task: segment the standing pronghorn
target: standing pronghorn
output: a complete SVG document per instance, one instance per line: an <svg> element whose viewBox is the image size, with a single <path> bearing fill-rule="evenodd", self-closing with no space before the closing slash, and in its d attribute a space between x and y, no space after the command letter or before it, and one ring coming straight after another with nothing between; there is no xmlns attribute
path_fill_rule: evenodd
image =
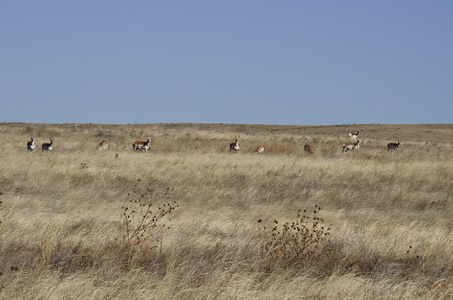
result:
<svg viewBox="0 0 453 300"><path fill-rule="evenodd" d="M356 133L352 132L353 133L348 133L348 136L351 138L358 138L359 132L358 130Z"/></svg>
<svg viewBox="0 0 453 300"><path fill-rule="evenodd" d="M255 152L254 154L259 154L264 152L264 146L258 146L258 147Z"/></svg>
<svg viewBox="0 0 453 300"><path fill-rule="evenodd" d="M314 154L314 149L311 145L307 144L304 146L304 149L305 153L310 154Z"/></svg>
<svg viewBox="0 0 453 300"><path fill-rule="evenodd" d="M31 136L30 135L31 141L27 142L27 150L30 151L34 151L35 147L35 143L34 138L35 137Z"/></svg>
<svg viewBox="0 0 453 300"><path fill-rule="evenodd" d="M151 138L147 137L147 141L145 142L139 141L135 141L133 144L133 150L135 151L139 150L143 150L144 148L145 152L147 152L150 146L150 139Z"/></svg>
<svg viewBox="0 0 453 300"><path fill-rule="evenodd" d="M398 143L390 143L387 145L388 151L393 150L397 150L400 145L400 141L398 139Z"/></svg>
<svg viewBox="0 0 453 300"><path fill-rule="evenodd" d="M108 147L108 142L105 140L104 140L99 144L98 149L98 150L107 149Z"/></svg>
<svg viewBox="0 0 453 300"><path fill-rule="evenodd" d="M238 137L236 135L235 137L235 142L230 144L230 152L233 151L237 152L236 153L240 151L240 145L238 141Z"/></svg>
<svg viewBox="0 0 453 300"><path fill-rule="evenodd" d="M51 143L43 143L42 145L42 149L43 153L45 151L50 151L52 150L53 140L51 137L50 142Z"/></svg>
<svg viewBox="0 0 453 300"><path fill-rule="evenodd" d="M343 148L342 152L346 153L349 150L355 150L359 148L360 140L356 140L358 141L355 143L347 143L343 144Z"/></svg>

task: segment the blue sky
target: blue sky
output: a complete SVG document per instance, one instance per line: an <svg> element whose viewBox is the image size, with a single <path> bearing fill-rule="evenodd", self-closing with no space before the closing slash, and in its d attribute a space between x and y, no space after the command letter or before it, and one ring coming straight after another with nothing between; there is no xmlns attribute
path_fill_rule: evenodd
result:
<svg viewBox="0 0 453 300"><path fill-rule="evenodd" d="M71 123L220 123L318 125L371 123L392 124L453 123L453 1L305 1L301 0L269 1L206 1L18 1L2 1L0 12L0 122Z"/></svg>

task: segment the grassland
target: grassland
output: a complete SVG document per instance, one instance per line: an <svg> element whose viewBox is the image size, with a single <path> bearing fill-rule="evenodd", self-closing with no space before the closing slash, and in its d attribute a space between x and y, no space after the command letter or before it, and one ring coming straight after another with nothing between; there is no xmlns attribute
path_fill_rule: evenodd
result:
<svg viewBox="0 0 453 300"><path fill-rule="evenodd" d="M0 299L453 299L453 125L376 125L310 126L276 126L213 124L148 124L144 125L46 124L2 123L0 127ZM295 220L298 209L314 210L315 205L323 207L319 214L331 228L329 239L316 242L318 246L312 255L301 260L278 256L278 251L266 251L262 245L270 241L272 224ZM125 249L124 205L142 196L157 206L168 203L180 206L147 231L154 235L151 239ZM341 153L341 144L350 140L346 133L360 129L361 147L358 152ZM147 135L152 139L149 153L132 151L132 141L146 139ZM228 145L238 134L242 151L238 154L230 153ZM42 153L39 146L54 137L53 151ZM31 134L36 138L37 150L32 153L25 149ZM399 151L387 152L386 145L399 139L401 144ZM108 150L97 151L97 145L104 139L110 141ZM315 149L315 155L305 154L303 148L309 142ZM252 154L258 145L264 145L265 153L257 155Z"/></svg>

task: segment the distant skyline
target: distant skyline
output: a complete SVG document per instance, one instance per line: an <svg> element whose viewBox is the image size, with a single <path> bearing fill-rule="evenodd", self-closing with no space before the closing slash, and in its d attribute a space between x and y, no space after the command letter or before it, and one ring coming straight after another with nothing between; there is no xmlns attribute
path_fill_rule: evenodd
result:
<svg viewBox="0 0 453 300"><path fill-rule="evenodd" d="M0 12L0 104L0 122L133 124L138 123L213 123L297 125L453 123L453 2L448 1L213 1L5 1Z"/></svg>

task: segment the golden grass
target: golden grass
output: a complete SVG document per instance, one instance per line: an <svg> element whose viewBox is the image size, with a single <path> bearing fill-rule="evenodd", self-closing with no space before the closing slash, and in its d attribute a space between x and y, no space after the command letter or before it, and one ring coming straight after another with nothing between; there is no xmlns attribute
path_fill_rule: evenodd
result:
<svg viewBox="0 0 453 300"><path fill-rule="evenodd" d="M453 181L453 125L376 125L310 126L275 126L216 124L157 124L127 125L2 123L0 127L0 202L0 299L373 299L451 299L453 295ZM313 209L314 205L322 206L320 216L332 227L329 242L320 243L317 252L302 264L279 260L263 252L263 225L270 229L274 220L293 220L297 209ZM168 228L153 232L159 241L154 248L145 246L124 252L122 208L138 179L156 191L174 189L167 197L153 196L153 200L176 201L179 206L164 223ZM361 147L358 152L341 153L342 143L349 141L347 132L360 130ZM149 153L132 151L132 141L145 140L148 135L152 139ZM238 134L242 149L239 154L229 153L229 145ZM48 153L41 153L41 144L54 137L54 149ZM37 147L34 153L27 152L26 145L30 135L35 136ZM399 151L387 152L386 145L401 140ZM107 150L97 151L97 145L104 139L110 143ZM305 154L303 147L307 143L315 148L315 155ZM258 145L264 145L265 153L252 155Z"/></svg>

